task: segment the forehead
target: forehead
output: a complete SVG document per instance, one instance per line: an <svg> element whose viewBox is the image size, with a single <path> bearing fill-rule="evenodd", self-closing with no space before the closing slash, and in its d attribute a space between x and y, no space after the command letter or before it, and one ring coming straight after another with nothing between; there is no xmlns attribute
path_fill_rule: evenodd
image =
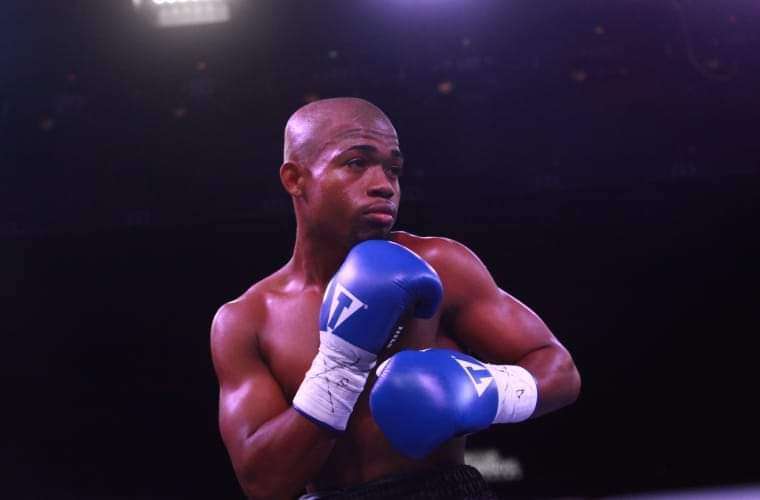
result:
<svg viewBox="0 0 760 500"><path fill-rule="evenodd" d="M382 117L371 119L338 121L334 122L323 131L320 152L340 150L344 150L359 144L369 144L392 149L399 149L399 142L397 134L391 123Z"/></svg>
<svg viewBox="0 0 760 500"><path fill-rule="evenodd" d="M358 127L354 127L343 130L338 130L328 136L324 143L326 147L347 145L362 142L378 143L380 145L398 148L399 141L395 131L391 128L382 129Z"/></svg>

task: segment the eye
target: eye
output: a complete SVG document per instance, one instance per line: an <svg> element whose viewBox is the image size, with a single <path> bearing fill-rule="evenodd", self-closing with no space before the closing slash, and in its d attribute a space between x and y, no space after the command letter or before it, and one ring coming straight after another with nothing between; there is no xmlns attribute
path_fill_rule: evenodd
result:
<svg viewBox="0 0 760 500"><path fill-rule="evenodd" d="M403 174L403 167L400 165L393 165L388 168L388 169L393 176L397 177L401 177Z"/></svg>
<svg viewBox="0 0 760 500"><path fill-rule="evenodd" d="M362 157L357 157L351 159L346 162L346 165L354 167L361 168L365 167L367 165L367 161Z"/></svg>

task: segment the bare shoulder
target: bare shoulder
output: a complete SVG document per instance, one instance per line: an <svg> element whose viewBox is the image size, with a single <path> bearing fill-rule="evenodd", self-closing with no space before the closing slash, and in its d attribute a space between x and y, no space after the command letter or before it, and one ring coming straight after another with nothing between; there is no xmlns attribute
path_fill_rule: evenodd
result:
<svg viewBox="0 0 760 500"><path fill-rule="evenodd" d="M240 296L224 304L219 308L214 316L212 323L212 338L227 336L230 332L241 329L242 325L247 325L251 326L261 320L261 315L266 312L265 303L266 288L265 279L252 286Z"/></svg>
<svg viewBox="0 0 760 500"><path fill-rule="evenodd" d="M268 303L271 299L272 294L276 294L280 277L278 272L254 284L239 297L224 304L218 309L212 321L210 336L212 355L217 370L231 358L249 355L258 357L258 334L266 323L268 315Z"/></svg>
<svg viewBox="0 0 760 500"><path fill-rule="evenodd" d="M465 245L453 239L438 236L424 237L405 232L393 232L391 239L417 253L433 267L439 275L444 286L445 294L445 302L449 305L457 304L467 297L473 297L475 290L479 293L490 293L497 292L498 288L487 268L476 254Z"/></svg>
<svg viewBox="0 0 760 500"><path fill-rule="evenodd" d="M417 253L439 272L449 273L458 271L469 272L478 267L484 267L477 255L465 245L453 239L437 236L421 236L401 231L392 232L391 239Z"/></svg>

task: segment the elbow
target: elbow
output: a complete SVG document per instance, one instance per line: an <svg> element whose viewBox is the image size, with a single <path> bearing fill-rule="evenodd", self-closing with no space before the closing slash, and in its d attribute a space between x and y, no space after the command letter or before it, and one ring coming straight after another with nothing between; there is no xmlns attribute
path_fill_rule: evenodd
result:
<svg viewBox="0 0 760 500"><path fill-rule="evenodd" d="M263 473L251 466L254 460L247 460L245 463L250 465L245 467L235 467L235 471L238 482L246 498L251 500L279 498L283 496L281 489L274 479L276 475Z"/></svg>
<svg viewBox="0 0 760 500"><path fill-rule="evenodd" d="M247 499L251 500L287 498L283 494L282 489L271 481L267 481L257 477L257 478L240 479L240 484Z"/></svg>
<svg viewBox="0 0 760 500"><path fill-rule="evenodd" d="M540 416L573 404L578 399L581 389L581 376L569 352L562 347L553 352L548 361L544 357L543 374L540 378L538 401L534 416Z"/></svg>
<svg viewBox="0 0 760 500"><path fill-rule="evenodd" d="M238 472L237 477L240 485L246 498L252 500L268 500L291 499L298 496L297 493L300 488L295 484L292 477L284 472L277 472L269 470L264 470L250 468L243 473Z"/></svg>
<svg viewBox="0 0 760 500"><path fill-rule="evenodd" d="M253 500L264 499L269 500L288 499L297 496L298 489L290 475L276 467L272 467L275 463L269 458L262 454L262 450L257 444L254 432L245 437L245 447L244 452L236 456L238 460L233 460L233 465L238 482L246 498Z"/></svg>
<svg viewBox="0 0 760 500"><path fill-rule="evenodd" d="M571 405L576 402L580 395L582 382L580 374L571 355L564 349L556 369L553 385L555 386L556 396L555 403L551 405L553 409L557 409Z"/></svg>
<svg viewBox="0 0 760 500"><path fill-rule="evenodd" d="M248 484L243 487L243 489L245 496L248 500L263 500L273 498L272 493L270 490L263 489L255 485Z"/></svg>
<svg viewBox="0 0 760 500"><path fill-rule="evenodd" d="M572 357L568 351L563 349L562 361L560 363L559 378L562 396L561 398L562 402L561 406L567 406L576 402L580 394L582 382L580 374Z"/></svg>
<svg viewBox="0 0 760 500"><path fill-rule="evenodd" d="M566 404L568 405L572 404L577 400L580 395L582 383L580 373L575 365L571 360L570 372L567 377L567 394L568 400Z"/></svg>

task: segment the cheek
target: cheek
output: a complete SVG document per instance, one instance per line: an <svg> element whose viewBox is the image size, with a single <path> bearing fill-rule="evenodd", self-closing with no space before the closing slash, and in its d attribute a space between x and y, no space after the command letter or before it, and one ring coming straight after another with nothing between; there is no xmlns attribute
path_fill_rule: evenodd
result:
<svg viewBox="0 0 760 500"><path fill-rule="evenodd" d="M338 182L331 180L322 183L313 190L313 203L315 210L327 217L334 218L343 218L349 215L354 205L351 201L350 186L345 183Z"/></svg>
<svg viewBox="0 0 760 500"><path fill-rule="evenodd" d="M350 192L346 186L342 188L334 191L333 200L334 207L340 216L345 217L350 216L355 209L356 204L352 202L352 197Z"/></svg>

